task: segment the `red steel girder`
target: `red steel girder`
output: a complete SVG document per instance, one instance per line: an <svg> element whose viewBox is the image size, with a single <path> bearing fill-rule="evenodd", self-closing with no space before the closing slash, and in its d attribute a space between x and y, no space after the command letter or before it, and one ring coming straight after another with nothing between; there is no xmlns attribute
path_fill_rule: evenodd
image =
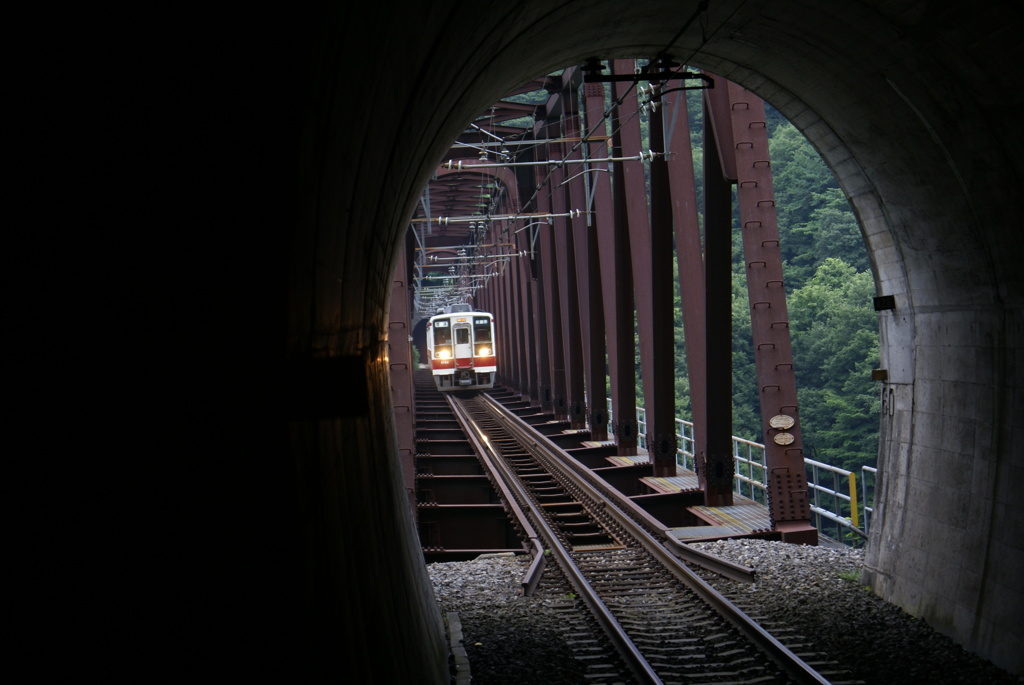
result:
<svg viewBox="0 0 1024 685"><path fill-rule="evenodd" d="M695 425L695 432L703 432L706 437L705 454L698 455L697 470L707 506L722 506L732 504L734 464L732 450L732 189L726 169L732 150L717 143L717 133L731 130L728 114L709 94L720 94L723 89L719 87L703 91L705 111L704 121L705 311L705 353L707 376L704 392L706 412L704 426ZM724 150L725 160L718 154Z"/></svg>
<svg viewBox="0 0 1024 685"><path fill-rule="evenodd" d="M685 90L662 95L661 104L663 114L670 123L667 129L665 148L672 204L671 209L675 235L678 276L691 404L691 419L695 428L693 432L695 461L702 464L706 459L707 429L707 386L708 378L705 309L705 273L694 174L692 148ZM666 92L677 85L670 81L665 87Z"/></svg>
<svg viewBox="0 0 1024 685"><path fill-rule="evenodd" d="M619 285L632 283L628 237L620 222L616 222L607 162L595 162L591 164L590 182L594 199L590 207L597 243L605 348L607 353L609 382L612 398L612 413L619 421L623 416L631 420L633 429L630 433L616 430L614 434L619 455L635 455L637 446L635 415L635 372L632 356L634 343L633 338L632 289ZM588 145L590 158L599 159L611 156L604 110L605 86L593 82L584 86L586 126L591 141ZM629 352L630 357L627 361L621 357L620 350ZM591 351L592 356L603 353Z"/></svg>
<svg viewBox="0 0 1024 685"><path fill-rule="evenodd" d="M788 315L784 285L764 105L760 98L734 83L728 82L731 128L735 152L737 191L760 400L765 457L769 481L769 509L773 528L782 531L784 540L812 544L817 542L817 532L811 525Z"/></svg>
<svg viewBox="0 0 1024 685"><path fill-rule="evenodd" d="M569 162L567 166L569 177L566 184L569 191L569 207L584 208L584 213L570 221L577 279L578 321L582 351L581 364L585 395L585 407L584 426L589 426L592 441L607 439L607 400L605 376L605 341L597 239L593 229L594 223L588 205L587 190L592 174L583 162L584 149L581 141L572 145L566 156ZM581 118L575 107L566 116L566 137L571 139L582 135Z"/></svg>
<svg viewBox="0 0 1024 685"><path fill-rule="evenodd" d="M635 193L635 181L627 190L625 162L613 162L613 225L610 231L604 231L604 245L611 244L616 254L614 266L617 279L611 284L617 291L615 312L619 327L616 337L617 343L618 387L613 398L614 418L614 430L620 454L636 454L638 446L638 423L636 419L634 317L634 293L633 262L631 250L630 217L635 216L646 220L646 206ZM612 133L613 156L623 157L626 142L633 146L637 145L637 138L631 130L627 141L623 140L623 122L638 115L635 97L631 99L624 97L629 92L626 86L613 88L613 97L624 100L612 108ZM616 60L613 64L613 72L628 73L632 68L633 60Z"/></svg>
<svg viewBox="0 0 1024 685"><path fill-rule="evenodd" d="M551 357L547 354L550 337L548 333L548 318L546 292L543 275L543 261L539 254L533 259L539 276L532 278L530 284L530 298L534 337L534 347L536 351L537 372L536 376L537 392L536 398L543 412L554 414L554 396L552 382L552 376ZM540 229L537 229L539 243Z"/></svg>
<svg viewBox="0 0 1024 685"><path fill-rule="evenodd" d="M522 316L522 306L520 300L521 258L514 258L511 263L507 265L506 279L508 283L508 309L509 313L508 330L512 338L513 387L521 393L525 393L526 383L526 373L527 361L524 348L524 329L525 323ZM512 233L513 242L516 236Z"/></svg>
<svg viewBox="0 0 1024 685"><path fill-rule="evenodd" d="M555 257L556 255L552 225L550 221L541 225L538 238L541 273L540 283L542 287L544 326L546 352L549 362L549 394L553 413L556 418L567 418L568 412L566 390L566 379L561 319L561 311L559 289L560 280ZM546 182L546 171L538 170L538 185L545 185L545 190L538 194L539 212L552 213L552 190Z"/></svg>
<svg viewBox="0 0 1024 685"><path fill-rule="evenodd" d="M566 408L571 429L584 429L586 416L582 360L582 348L579 322L580 318L578 293L579 281L576 270L574 238L569 218L557 215L553 220L553 229L555 256L559 278L558 292L561 330L565 369ZM567 188L563 183L566 179L565 166L556 166L550 172L552 211L555 215L564 214L568 208ZM551 151L560 159L567 151L562 144L553 144Z"/></svg>
<svg viewBox="0 0 1024 685"><path fill-rule="evenodd" d="M525 256L516 261L516 278L515 315L519 329L520 354L517 361L521 364L520 383L519 390L531 404L537 402L538 398L537 382L538 372L536 361L536 347L531 305L531 280L530 263L527 257L531 246L529 241L530 235L526 230L514 234L517 250Z"/></svg>
<svg viewBox="0 0 1024 685"><path fill-rule="evenodd" d="M653 397L653 407L647 409L648 433L647 444L656 476L675 476L676 470L677 440L676 436L674 307L673 296L673 206L668 164L665 154L653 158L650 163L651 243L651 279L650 302L652 321L650 341L641 339L641 346L650 345L654 363L651 390L647 391L648 377L644 377L645 397ZM651 149L661 152L666 151L666 113L677 113L676 108L668 109L663 104L649 119ZM668 101L673 101L681 95L677 92L668 95Z"/></svg>
<svg viewBox="0 0 1024 685"><path fill-rule="evenodd" d="M631 257L646 421L647 449L650 455L655 476L675 476L675 468L674 363L674 353L657 355L659 349L665 349L664 325L666 316L670 330L672 325L671 250L672 225L666 225L660 207L655 228L648 219L645 182L642 164L627 161L616 167L615 181L623 184L622 192L615 196L624 198ZM617 141L621 156L636 154L642 149L636 94L631 85L624 82L613 82L613 89L618 111ZM614 60L613 74L632 73L633 60ZM665 383L672 385L673 390L665 392ZM663 250L667 234L669 251ZM667 310L665 288L666 279L668 283ZM659 192L664 196L668 193L663 187ZM667 343L672 346L672 338L670 334ZM666 271L665 258L669 259Z"/></svg>
<svg viewBox="0 0 1024 685"><path fill-rule="evenodd" d="M492 312L496 318L495 328L496 348L503 359L509 363L500 366L498 374L502 381L510 386L515 386L516 358L516 352L514 336L515 325L512 319L512 312L510 302L510 285L508 276L492 278L498 282L493 294L494 302ZM496 222L493 230L499 234L501 222Z"/></svg>
<svg viewBox="0 0 1024 685"><path fill-rule="evenodd" d="M535 378L536 390L534 397L543 412L554 414L554 392L552 382L552 359L549 348L551 342L548 330L549 316L548 291L546 262L549 258L543 252L549 238L542 228L543 224L538 223L522 231L528 238L530 259L529 263L530 277L528 285L530 306L531 328L533 335L533 348L535 352L536 372ZM536 193L533 198L533 210L539 213L549 212L550 207L545 193ZM535 169L532 175L537 183L541 178Z"/></svg>

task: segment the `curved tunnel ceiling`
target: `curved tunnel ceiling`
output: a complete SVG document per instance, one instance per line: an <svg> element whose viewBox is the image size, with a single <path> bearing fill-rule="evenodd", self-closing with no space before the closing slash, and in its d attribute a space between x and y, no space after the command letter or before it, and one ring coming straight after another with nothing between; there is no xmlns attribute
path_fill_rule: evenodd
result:
<svg viewBox="0 0 1024 685"><path fill-rule="evenodd" d="M984 246L984 224L1002 223L1007 217L985 216L997 203L968 206L967 193L996 194L990 173L971 162L977 147L996 152L1000 135L1010 132L1009 117L992 118L1000 95L994 83L1005 76L981 69L985 60L974 56L970 29L981 30L981 23L957 27L956 33L946 24L954 12L925 11L921 3L817 3L711 2L703 13L693 4L654 2L633 3L625 13L619 3L565 4L549 10L532 3L484 30L479 29L461 46L469 56L450 89L466 96L446 102L450 109L420 173L424 181L445 153L440 145L456 139L461 130L454 122L475 120L509 86L565 66L582 64L588 57L634 56L646 59L665 52L677 60L710 71L751 89L789 118L818 149L848 195L862 225L882 290L902 291L919 250L930 250L929 273L936 258L948 261L951 290L980 280L991 287L991 275L973 274L954 263L961 249L996 251L1020 240L1004 231L992 234L992 246ZM960 236L951 243L948 230L921 235L920 208L942 202L947 209L934 211L937 220L950 216L949 203L973 216L966 232L962 221L948 228ZM898 243L916 246L913 251L892 256L894 233ZM1009 44L1010 34L996 31L997 38ZM450 28L454 33L462 20L454 16ZM1020 173L1020 160L1006 160Z"/></svg>

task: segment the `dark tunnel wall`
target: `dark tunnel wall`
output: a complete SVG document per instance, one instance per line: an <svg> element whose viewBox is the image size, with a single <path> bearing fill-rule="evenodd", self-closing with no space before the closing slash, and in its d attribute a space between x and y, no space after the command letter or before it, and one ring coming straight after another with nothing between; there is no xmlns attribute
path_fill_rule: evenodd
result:
<svg viewBox="0 0 1024 685"><path fill-rule="evenodd" d="M358 668L357 682L447 682L444 637L400 482L388 393L385 330L394 256L416 196L444 151L471 118L517 83L594 55L648 57L663 49L696 9L694 2L552 3L537 1L506 6L445 2L240 15L187 17L164 56L153 114L167 176L159 253L163 269L151 275L169 335L162 342L168 387L189 388L190 401L166 415L165 477L176 486L163 569L176 580L158 628L158 649L185 655L176 665L211 659L214 673L284 674ZM671 52L749 87L788 115L816 145L838 175L863 225L881 294L895 294L898 308L883 320L883 359L891 374L894 412L883 428L882 460L892 469L880 504L886 517L870 544L878 590L1002 665L1020 669L1009 652L1022 595L1005 580L1020 563L1021 510L1005 485L1020 474L1021 298L1019 215L1008 199L1019 193L1022 163L1004 149L1017 130L1007 100L1020 105L1017 73L999 67L1019 55L1020 16L992 8L963 21L957 2L818 3L712 2L707 17L682 34ZM971 463L970 496L953 493L981 518L974 528L952 521L926 487L935 472L958 484L964 462ZM931 598L941 589L952 590L957 611L941 614ZM927 585L932 563L948 569L953 588ZM995 591L1008 588L1015 594L999 608L992 605ZM402 658L368 657L383 643ZM934 438L952 420L962 431Z"/></svg>

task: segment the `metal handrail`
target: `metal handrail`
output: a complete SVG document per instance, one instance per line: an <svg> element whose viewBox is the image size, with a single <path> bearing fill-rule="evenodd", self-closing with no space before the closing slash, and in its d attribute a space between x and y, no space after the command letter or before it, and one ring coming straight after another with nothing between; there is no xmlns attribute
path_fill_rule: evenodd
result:
<svg viewBox="0 0 1024 685"><path fill-rule="evenodd" d="M824 530L822 519L826 519L834 524L835 539L842 540L852 533L863 538L867 537L866 531L860 528L857 496L856 477L853 472L814 460L805 457L805 465L809 468L808 479L808 487L812 494L813 502L811 510L816 519L816 526L820 532ZM844 501L850 506L850 517L845 517L839 512L840 501ZM834 510L822 507L822 496L831 497ZM823 481L831 476L831 487L826 486ZM819 472L825 472L825 476L821 477ZM843 482L847 487L844 493Z"/></svg>
<svg viewBox="0 0 1024 685"><path fill-rule="evenodd" d="M855 473L805 457L809 491L813 494L810 506L816 529L825 533L823 526L833 530L835 539L841 542L866 538L874 510L869 504L869 477L873 486L877 472L875 467L861 466L859 499ZM765 461L765 446L760 443L733 436L733 458L735 466L734 492L762 504L767 504L767 467ZM696 472L693 423L676 417L677 431L677 466ZM635 413L638 426L638 446L646 450L646 413L644 408L638 406ZM840 502L846 502L850 508L850 516L842 516ZM610 398L608 404L609 425L614 433ZM860 525L860 513L863 509L863 526ZM824 481L831 477L831 487ZM822 501L830 498L831 502Z"/></svg>
<svg viewBox="0 0 1024 685"><path fill-rule="evenodd" d="M861 483L862 495L861 500L863 504L864 518L864 527L865 532L869 529L870 521L874 511L873 507L868 505L868 478L871 478L872 492L874 486L877 481L877 468L864 465L861 468Z"/></svg>

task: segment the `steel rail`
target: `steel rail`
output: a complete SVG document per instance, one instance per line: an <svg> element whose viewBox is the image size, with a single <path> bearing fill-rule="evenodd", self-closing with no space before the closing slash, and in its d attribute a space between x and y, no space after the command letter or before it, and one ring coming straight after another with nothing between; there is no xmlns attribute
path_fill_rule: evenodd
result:
<svg viewBox="0 0 1024 685"><path fill-rule="evenodd" d="M493 448L476 421L466 415L465 407L453 398L448 399L460 423L471 427L468 432L477 435L477 443L484 445L485 452L489 453L488 464L492 467L495 478L503 482L502 492L515 492L516 497L534 517L537 528L547 543L550 552L560 565L567 578L620 653L641 684L664 685L662 680L587 580L537 506L531 500L526 490Z"/></svg>
<svg viewBox="0 0 1024 685"><path fill-rule="evenodd" d="M522 528L533 549L532 554L533 560L522 582L524 596L532 595L540 581L546 562L543 546L535 530L510 490L505 478L497 477L502 460L476 423L463 414L463 408L449 395L445 398L457 422L461 427L478 456L483 460L489 474L492 474L492 482L500 491L503 499Z"/></svg>
<svg viewBox="0 0 1024 685"><path fill-rule="evenodd" d="M700 566L719 575L741 582L754 582L756 578L756 572L750 568L692 547L670 535L662 530L663 538L661 543L676 556L689 563Z"/></svg>
<svg viewBox="0 0 1024 685"><path fill-rule="evenodd" d="M757 573L751 568L689 546L668 533L668 529L645 511L592 473L589 469L569 454L560 449L564 465L568 465L593 488L600 492L604 499L612 501L624 512L631 512L632 522L643 521L651 530L657 530L662 537L662 543L674 554L685 562L697 565L722 576L741 582L755 582ZM494 404L507 412L494 398L487 395Z"/></svg>
<svg viewBox="0 0 1024 685"><path fill-rule="evenodd" d="M484 399L508 430L537 449L559 455L562 461L555 460L553 464L576 481L583 491L595 499L604 503L604 510L683 582L772 659L782 670L799 683L814 683L820 685L828 685L829 681L729 600L691 570L642 526L625 513L616 502L606 497L602 488L595 487L590 476L577 469L589 471L539 431L522 421L489 395L485 394Z"/></svg>

